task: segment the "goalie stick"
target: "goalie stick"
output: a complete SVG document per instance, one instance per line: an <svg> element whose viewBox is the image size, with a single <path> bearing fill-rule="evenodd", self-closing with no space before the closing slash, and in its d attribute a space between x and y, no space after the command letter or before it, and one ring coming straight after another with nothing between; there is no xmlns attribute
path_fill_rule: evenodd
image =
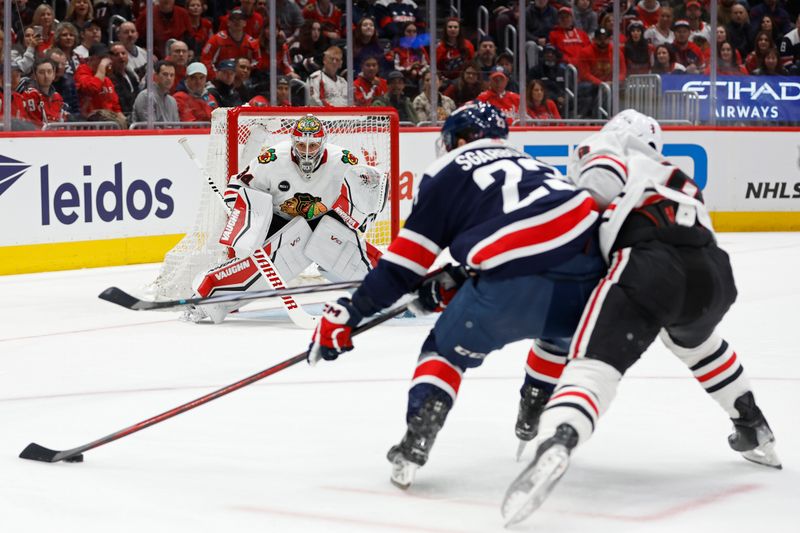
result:
<svg viewBox="0 0 800 533"><path fill-rule="evenodd" d="M286 285L270 258L262 249L258 249L251 256L260 273L270 287L276 290L286 289ZM316 324L316 318L306 312L296 301L291 294L281 295L281 301L293 323L304 329L313 329ZM202 165L189 145L187 138L182 137L178 142L203 176L210 187L223 206L228 214L230 210L224 199L223 194L215 184L213 178Z"/></svg>
<svg viewBox="0 0 800 533"><path fill-rule="evenodd" d="M143 421L137 423L86 444L67 450L53 450L32 442L20 453L19 458L51 463L62 461L69 462L83 462L83 452L99 447L127 436L207 403L290 367L306 359L307 350L271 367L203 396ZM403 313L408 307L407 303L392 309L386 313L375 318L354 329L351 336L356 336L390 319Z"/></svg>
<svg viewBox="0 0 800 533"><path fill-rule="evenodd" d="M196 305L247 301L289 295L308 294L355 288L361 285L362 280L309 285L293 288L273 289L232 294L222 294L214 296L161 301L145 300L140 299L128 293L117 287L110 287L104 290L98 297L104 300L135 311L144 310L159 310L184 307L190 305Z"/></svg>

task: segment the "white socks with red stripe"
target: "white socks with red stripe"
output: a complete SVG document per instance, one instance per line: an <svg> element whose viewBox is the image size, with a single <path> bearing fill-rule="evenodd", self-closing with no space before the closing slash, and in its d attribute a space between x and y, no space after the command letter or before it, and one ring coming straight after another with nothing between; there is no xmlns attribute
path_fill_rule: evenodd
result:
<svg viewBox="0 0 800 533"><path fill-rule="evenodd" d="M677 345L669 336L666 331L662 330L660 337L663 343L680 359L689 367L694 376L703 387L720 405L732 419L739 418L740 414L734 406L735 400L745 393L751 390L750 383L736 354L726 341L715 333L697 347L688 348Z"/></svg>
<svg viewBox="0 0 800 533"><path fill-rule="evenodd" d="M538 438L542 441L554 435L559 425L566 423L573 427L579 435L579 444L585 442L592 434L599 418L607 409L614 397L622 374L608 364L594 359L580 358L570 361L560 378L559 384L546 406L540 420Z"/></svg>

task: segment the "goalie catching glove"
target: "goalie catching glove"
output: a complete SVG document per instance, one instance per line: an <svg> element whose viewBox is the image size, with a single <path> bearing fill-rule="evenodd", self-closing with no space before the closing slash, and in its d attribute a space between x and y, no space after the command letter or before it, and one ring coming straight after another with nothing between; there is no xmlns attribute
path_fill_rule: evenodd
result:
<svg viewBox="0 0 800 533"><path fill-rule="evenodd" d="M471 277L471 273L464 266L448 264L444 266L439 274L424 282L417 291L417 299L410 303L409 307L414 314L419 315L443 311L454 297L461 286Z"/></svg>
<svg viewBox="0 0 800 533"><path fill-rule="evenodd" d="M353 349L351 337L352 330L362 320L362 315L353 305L350 299L342 297L333 303L326 303L322 315L318 321L307 356L308 363L313 366L321 359L330 361L337 359L340 354Z"/></svg>

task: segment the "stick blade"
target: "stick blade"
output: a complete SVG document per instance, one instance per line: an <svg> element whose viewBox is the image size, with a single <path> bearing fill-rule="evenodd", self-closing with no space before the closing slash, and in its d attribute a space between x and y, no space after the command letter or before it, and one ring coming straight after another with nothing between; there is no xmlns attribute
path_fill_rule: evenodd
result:
<svg viewBox="0 0 800 533"><path fill-rule="evenodd" d="M131 309L137 309L137 305L141 300L116 287L109 287L99 294L100 299Z"/></svg>
<svg viewBox="0 0 800 533"><path fill-rule="evenodd" d="M45 462L55 462L58 451L49 449L34 443L30 443L19 455L20 458Z"/></svg>

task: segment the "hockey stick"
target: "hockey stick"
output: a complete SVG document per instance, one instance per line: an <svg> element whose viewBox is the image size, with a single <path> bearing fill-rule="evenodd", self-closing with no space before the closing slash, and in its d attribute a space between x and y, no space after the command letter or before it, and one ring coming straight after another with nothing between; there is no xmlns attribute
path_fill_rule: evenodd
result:
<svg viewBox="0 0 800 533"><path fill-rule="evenodd" d="M208 394L133 425L86 444L67 450L60 451L47 448L35 443L31 443L20 453L19 458L52 463L60 461L71 462L83 462L83 452L99 447L122 438L207 403L288 368L306 359L307 350L271 367ZM367 322L353 330L351 336L356 336L390 319L403 313L407 308L409 304L403 304Z"/></svg>
<svg viewBox="0 0 800 533"><path fill-rule="evenodd" d="M309 285L294 288L280 289L272 289L232 294L224 294L213 296L161 301L142 300L128 293L117 287L110 287L104 290L98 297L104 300L135 311L144 310L158 310L184 307L188 305L195 305L249 301L265 298L280 297L287 295L308 294L355 288L361 285L362 280Z"/></svg>
<svg viewBox="0 0 800 533"><path fill-rule="evenodd" d="M286 289L286 285L269 257L260 247L251 255L253 262L257 267L269 286L276 290L281 289ZM289 317L295 325L304 329L313 329L316 324L316 319L305 311L294 299L290 293L280 297ZM188 144L188 138L182 137L178 142L203 176L214 193L221 203L226 213L231 212L225 201L222 193L214 182L213 178L202 165Z"/></svg>

